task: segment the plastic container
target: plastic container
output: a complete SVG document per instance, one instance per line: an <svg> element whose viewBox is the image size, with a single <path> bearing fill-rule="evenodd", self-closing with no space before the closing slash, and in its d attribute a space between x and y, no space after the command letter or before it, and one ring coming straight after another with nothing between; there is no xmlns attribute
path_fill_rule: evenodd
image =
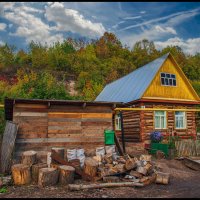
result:
<svg viewBox="0 0 200 200"><path fill-rule="evenodd" d="M151 143L151 154L156 154L156 151L159 150L163 152L164 152L164 153L167 157L169 154L168 146L170 146L168 144L156 143Z"/></svg>
<svg viewBox="0 0 200 200"><path fill-rule="evenodd" d="M115 144L114 140L114 136L115 132L112 130L105 130L104 133L104 140L106 145L114 145Z"/></svg>

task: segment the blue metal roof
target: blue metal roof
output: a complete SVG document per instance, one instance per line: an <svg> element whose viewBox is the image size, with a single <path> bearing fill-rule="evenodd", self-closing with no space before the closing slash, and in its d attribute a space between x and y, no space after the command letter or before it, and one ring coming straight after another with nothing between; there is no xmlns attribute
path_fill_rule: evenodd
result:
<svg viewBox="0 0 200 200"><path fill-rule="evenodd" d="M126 103L135 100L140 99L149 85L164 62L167 58L169 54L170 53L168 53L163 56L137 69L125 76L120 78L105 86L101 93L99 94L95 100L96 101L102 101L121 102Z"/></svg>

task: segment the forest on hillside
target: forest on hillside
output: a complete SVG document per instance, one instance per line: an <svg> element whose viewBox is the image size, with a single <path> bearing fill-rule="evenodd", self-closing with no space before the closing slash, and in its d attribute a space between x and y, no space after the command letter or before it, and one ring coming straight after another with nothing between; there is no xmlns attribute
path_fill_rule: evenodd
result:
<svg viewBox="0 0 200 200"><path fill-rule="evenodd" d="M87 40L68 38L61 43L57 42L52 45L47 44L43 45L33 41L28 45L26 50L18 49L11 44L0 45L0 100L2 103L5 97L24 98L47 99L70 99L93 100L101 91L105 85L123 76L168 52L172 54L184 72L191 82L198 94L200 95L200 52L193 55L188 55L184 53L183 49L177 46L169 46L161 50L156 49L154 43L145 39L141 41L137 41L132 48L122 45L121 41L112 33L105 32L104 35L97 40L85 41ZM70 96L65 86L66 80L72 76L76 82L76 89L78 92L78 96Z"/></svg>

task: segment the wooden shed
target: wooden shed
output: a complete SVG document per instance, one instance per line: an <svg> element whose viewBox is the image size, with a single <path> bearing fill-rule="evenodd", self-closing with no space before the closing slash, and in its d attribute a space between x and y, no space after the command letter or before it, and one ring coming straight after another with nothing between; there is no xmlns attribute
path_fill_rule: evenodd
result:
<svg viewBox="0 0 200 200"><path fill-rule="evenodd" d="M53 100L15 99L5 99L6 119L18 123L19 127L15 144L15 148L14 157L18 159L22 152L26 150L34 150L38 152L39 157L41 160L46 159L47 152L51 150L52 147L64 147L65 149L76 148L84 148L86 152L94 151L96 147L104 145L104 129L113 129L112 121L113 119L113 110L117 104L110 102L96 102L74 101Z"/></svg>

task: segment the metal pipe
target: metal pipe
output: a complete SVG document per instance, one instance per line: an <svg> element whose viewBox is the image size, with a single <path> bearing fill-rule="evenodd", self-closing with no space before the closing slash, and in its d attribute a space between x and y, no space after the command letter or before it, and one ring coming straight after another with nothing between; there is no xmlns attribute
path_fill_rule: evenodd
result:
<svg viewBox="0 0 200 200"><path fill-rule="evenodd" d="M118 111L161 111L159 110L166 111L189 111L200 112L200 109L182 109L184 108L177 109L179 108L174 109L160 108L116 108L113 110Z"/></svg>
<svg viewBox="0 0 200 200"><path fill-rule="evenodd" d="M124 132L123 121L123 115L121 111L120 112L121 123L121 127L122 141L123 149L124 153L126 153L125 144Z"/></svg>

